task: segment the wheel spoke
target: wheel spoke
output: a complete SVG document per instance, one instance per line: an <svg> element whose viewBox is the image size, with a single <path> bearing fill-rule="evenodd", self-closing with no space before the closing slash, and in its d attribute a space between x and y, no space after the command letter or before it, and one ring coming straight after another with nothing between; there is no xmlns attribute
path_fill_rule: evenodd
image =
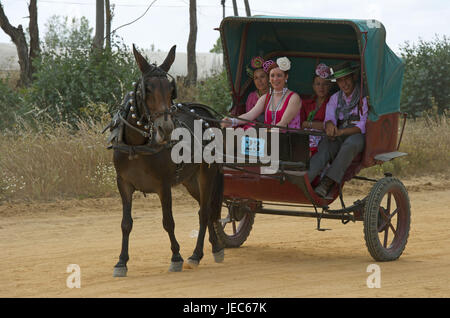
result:
<svg viewBox="0 0 450 318"><path fill-rule="evenodd" d="M394 217L398 212L398 208L394 210L395 211L391 213L393 214L390 214L389 219L393 219L391 218Z"/></svg>
<svg viewBox="0 0 450 318"><path fill-rule="evenodd" d="M392 231L393 231L395 237L396 233L396 229L393 227L392 223L389 222L388 224ZM385 229L388 230L388 228Z"/></svg>
<svg viewBox="0 0 450 318"><path fill-rule="evenodd" d="M382 207L380 207L379 210L379 214L383 217L384 221L378 228L378 232L379 232L383 231L390 222L390 220L388 216L384 213L385 209ZM378 220L380 221L382 220ZM377 222L379 223L381 222Z"/></svg>
<svg viewBox="0 0 450 318"><path fill-rule="evenodd" d="M387 205L387 209L386 210L388 216L390 214L391 202L391 192L388 193Z"/></svg>
<svg viewBox="0 0 450 318"><path fill-rule="evenodd" d="M388 228L386 228L384 235L384 241L383 245L386 249L387 248L388 236Z"/></svg>
<svg viewBox="0 0 450 318"><path fill-rule="evenodd" d="M385 213L386 209L382 208L381 206L380 208L380 213L386 222L389 222L390 220L388 214Z"/></svg>

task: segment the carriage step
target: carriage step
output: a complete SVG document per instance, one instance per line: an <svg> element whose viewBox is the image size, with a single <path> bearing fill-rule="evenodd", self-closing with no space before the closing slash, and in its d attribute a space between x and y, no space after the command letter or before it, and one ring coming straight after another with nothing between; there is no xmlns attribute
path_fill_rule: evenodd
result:
<svg viewBox="0 0 450 318"><path fill-rule="evenodd" d="M393 152L379 154L374 157L375 160L377 160L385 162L392 160L392 159L404 156L408 155L407 154L402 152L395 151Z"/></svg>

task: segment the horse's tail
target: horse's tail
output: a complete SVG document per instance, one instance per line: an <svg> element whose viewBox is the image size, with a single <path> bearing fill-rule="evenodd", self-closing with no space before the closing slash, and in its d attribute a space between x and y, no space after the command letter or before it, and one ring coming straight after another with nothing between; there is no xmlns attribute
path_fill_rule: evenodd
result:
<svg viewBox="0 0 450 318"><path fill-rule="evenodd" d="M219 168L221 167L217 167L216 174L216 175L212 183L212 192L210 202L211 215L210 216L212 221L216 221L220 219L221 215L221 210L223 201L224 185L224 177L222 169Z"/></svg>

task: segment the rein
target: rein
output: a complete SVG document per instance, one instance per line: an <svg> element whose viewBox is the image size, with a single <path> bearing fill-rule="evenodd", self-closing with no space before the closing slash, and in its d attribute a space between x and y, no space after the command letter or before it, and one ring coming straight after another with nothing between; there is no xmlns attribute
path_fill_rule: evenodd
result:
<svg viewBox="0 0 450 318"><path fill-rule="evenodd" d="M150 113L149 109L145 106L146 94L145 78L152 77L170 77L174 89L176 91L175 80L171 75L155 65L152 69L141 76L139 83L135 82L133 83L134 89L130 94L131 99L128 101L131 105L129 109L132 113L132 119L138 119L136 124L140 127L143 126L144 129L139 128L132 125L124 118L120 115L120 120L126 125L146 138L153 139L153 134L154 120L155 120L163 115L166 121L168 116L173 114L178 110L173 104L169 109L159 112ZM173 93L172 100L176 98ZM141 114L143 108L143 114Z"/></svg>

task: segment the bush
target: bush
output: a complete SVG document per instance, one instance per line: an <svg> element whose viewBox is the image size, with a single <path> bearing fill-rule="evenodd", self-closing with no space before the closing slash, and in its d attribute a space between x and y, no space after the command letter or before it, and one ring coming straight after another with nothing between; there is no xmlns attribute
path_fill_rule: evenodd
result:
<svg viewBox="0 0 450 318"><path fill-rule="evenodd" d="M213 108L220 113L227 114L231 104L232 100L229 85L227 79L226 71L224 71L217 73L205 80L198 84L198 93L197 97L198 101L212 107Z"/></svg>
<svg viewBox="0 0 450 318"><path fill-rule="evenodd" d="M91 32L86 19L82 18L79 22L73 19L71 30L58 19L54 18L45 39L44 50L41 55L34 63L36 70L33 82L27 95L27 103L33 106L35 115L41 120L45 120L49 117L58 122L68 122L75 125L78 119L88 117L98 120L104 111L111 111L119 105L125 92L132 88L131 82L138 77L138 71L132 54L124 45L117 41L113 41L112 48L98 51L91 48ZM92 105L97 105L102 102L104 107L98 110L92 109Z"/></svg>
<svg viewBox="0 0 450 318"><path fill-rule="evenodd" d="M76 127L78 120L86 118L100 120L104 114L113 112L120 104L125 93L132 89L132 82L137 80L139 73L132 52L118 38L114 38L111 44L112 48L98 51L91 48L92 38L92 31L86 18L79 20L73 19L69 25L68 19L55 16L51 18L47 26L48 31L44 38L41 55L32 62L35 68L34 79L30 87L19 90L10 89L4 82L0 82L0 110L7 115L0 118L0 129L11 128L16 122L16 118L22 118L32 125L37 121L51 123L64 122Z"/></svg>
<svg viewBox="0 0 450 318"><path fill-rule="evenodd" d="M3 116L0 116L0 130L12 127L16 121L16 115L19 110L23 104L23 100L16 90L11 88L8 84L8 80L6 78L5 80L1 79L0 82L0 113Z"/></svg>
<svg viewBox="0 0 450 318"><path fill-rule="evenodd" d="M414 117L420 116L422 112L430 110L433 106L437 107L438 114L441 114L450 107L450 79L448 75L450 72L450 44L449 40L445 35L441 40L437 35L434 41L427 42L420 40L418 44L410 45L407 41L402 49L401 55L405 62L405 69L401 100L401 109Z"/></svg>

